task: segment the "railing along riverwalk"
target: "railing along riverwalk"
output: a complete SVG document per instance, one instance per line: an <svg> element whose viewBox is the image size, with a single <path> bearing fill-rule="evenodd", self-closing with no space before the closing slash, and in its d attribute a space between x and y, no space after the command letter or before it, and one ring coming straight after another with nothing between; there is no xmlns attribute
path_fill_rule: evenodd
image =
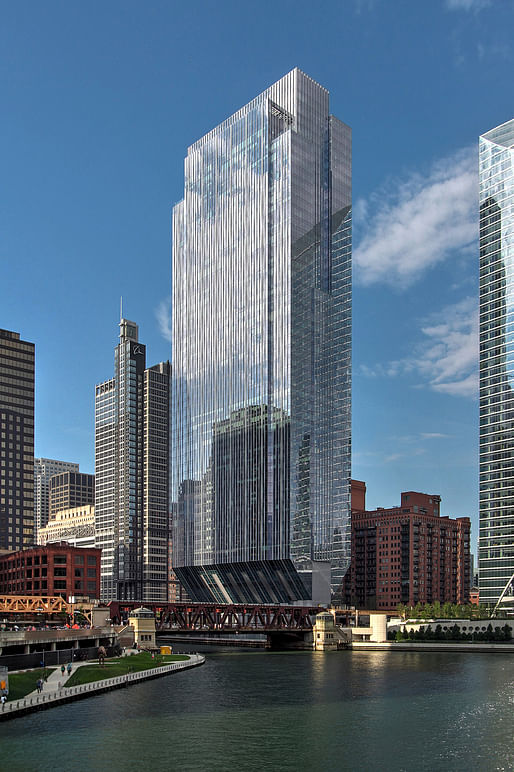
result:
<svg viewBox="0 0 514 772"><path fill-rule="evenodd" d="M191 659L136 672L70 687L62 686L57 691L46 694L40 694L5 703L0 710L0 720L14 717L37 710L43 709L114 689L125 687L129 684L162 676L175 671L183 670L204 664L205 657L197 653L188 655Z"/></svg>

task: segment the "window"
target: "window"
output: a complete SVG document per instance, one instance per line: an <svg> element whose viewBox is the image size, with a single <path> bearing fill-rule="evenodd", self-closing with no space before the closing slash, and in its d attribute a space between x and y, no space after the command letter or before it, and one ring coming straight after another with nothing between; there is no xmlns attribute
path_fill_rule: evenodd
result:
<svg viewBox="0 0 514 772"><path fill-rule="evenodd" d="M55 555L54 558L54 564L66 564L67 560L67 556L65 555Z"/></svg>

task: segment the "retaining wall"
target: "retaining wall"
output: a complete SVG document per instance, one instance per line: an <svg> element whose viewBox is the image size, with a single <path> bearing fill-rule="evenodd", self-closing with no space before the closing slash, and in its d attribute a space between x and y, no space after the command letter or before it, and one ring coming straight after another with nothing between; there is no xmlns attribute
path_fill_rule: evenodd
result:
<svg viewBox="0 0 514 772"><path fill-rule="evenodd" d="M159 667L80 685L72 687L63 687L57 692L46 694L39 694L35 696L23 698L17 701L6 702L0 712L0 720L12 718L38 710L44 709L118 688L122 688L137 682L159 677L178 671L202 665L205 661L205 657L194 653L189 660L173 663Z"/></svg>

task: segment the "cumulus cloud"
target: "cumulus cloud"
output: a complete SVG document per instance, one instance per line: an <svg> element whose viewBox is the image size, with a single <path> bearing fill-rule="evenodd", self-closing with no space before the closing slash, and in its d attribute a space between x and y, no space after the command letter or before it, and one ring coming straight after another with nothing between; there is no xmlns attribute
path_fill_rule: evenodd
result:
<svg viewBox="0 0 514 772"><path fill-rule="evenodd" d="M478 195L476 150L466 149L435 164L427 175L411 174L407 179L394 181L385 189L374 194L370 202L358 202L358 217L364 212L368 213L366 230L354 253L357 280L364 285L381 282L408 287L428 269L447 258L452 252L469 250L476 240L478 233L477 215L478 207Z"/></svg>
<svg viewBox="0 0 514 772"><path fill-rule="evenodd" d="M478 393L478 336L479 318L476 298L468 297L456 304L447 307L437 314L432 315L421 328L422 339L412 356L374 367L364 366L360 368L360 374L370 377L396 377L411 373L422 377L425 385L435 391L452 395L475 398ZM445 436L437 433L426 433L425 438L436 438Z"/></svg>
<svg viewBox="0 0 514 772"><path fill-rule="evenodd" d="M460 10L477 12L491 5L491 0L446 0L446 8L449 10Z"/></svg>
<svg viewBox="0 0 514 772"><path fill-rule="evenodd" d="M155 313L160 332L167 341L171 342L172 338L171 319L171 296L166 299L161 301L157 307Z"/></svg>

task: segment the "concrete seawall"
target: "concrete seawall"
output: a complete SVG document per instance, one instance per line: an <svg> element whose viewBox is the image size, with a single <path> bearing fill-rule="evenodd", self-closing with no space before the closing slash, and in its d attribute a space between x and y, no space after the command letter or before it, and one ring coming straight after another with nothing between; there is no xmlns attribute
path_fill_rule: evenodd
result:
<svg viewBox="0 0 514 772"><path fill-rule="evenodd" d="M490 643L467 643L405 642L385 642L381 643L361 642L352 642L349 647L353 651L419 651L440 652L481 653L514 653L514 644Z"/></svg>
<svg viewBox="0 0 514 772"><path fill-rule="evenodd" d="M176 662L150 669L67 688L63 687L58 691L51 694L41 694L6 703L0 711L0 720L12 718L59 705L67 702L84 698L146 680L159 677L204 664L205 656L194 654L186 661Z"/></svg>

